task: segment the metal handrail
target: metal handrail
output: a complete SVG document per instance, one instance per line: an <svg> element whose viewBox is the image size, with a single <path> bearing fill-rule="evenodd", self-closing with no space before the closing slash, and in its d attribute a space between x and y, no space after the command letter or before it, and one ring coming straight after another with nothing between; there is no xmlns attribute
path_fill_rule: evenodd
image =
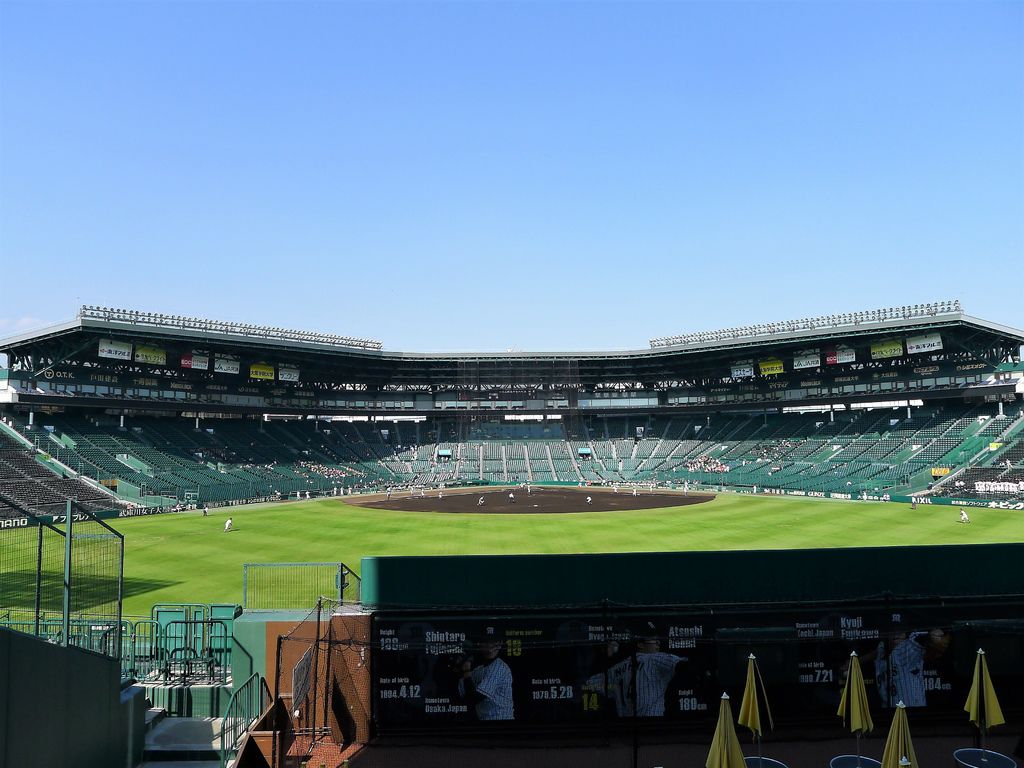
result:
<svg viewBox="0 0 1024 768"><path fill-rule="evenodd" d="M222 720L220 735L221 768L226 768L229 760L236 755L236 748L242 739L273 699L272 695L264 678L258 672L252 674L242 685L233 692L226 706Z"/></svg>

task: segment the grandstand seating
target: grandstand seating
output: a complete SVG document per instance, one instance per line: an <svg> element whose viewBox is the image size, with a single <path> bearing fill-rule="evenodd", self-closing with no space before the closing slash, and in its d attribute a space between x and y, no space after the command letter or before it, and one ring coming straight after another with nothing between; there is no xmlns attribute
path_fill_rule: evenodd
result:
<svg viewBox="0 0 1024 768"><path fill-rule="evenodd" d="M5 434L0 432L0 517L11 517L17 507L41 514L61 514L65 512L67 501L72 499L79 507L89 511L106 511L121 508L121 503L107 492L75 478L59 475L36 459L34 454Z"/></svg>
<svg viewBox="0 0 1024 768"><path fill-rule="evenodd" d="M452 422L318 422L307 419L261 421L236 418L193 420L151 416L128 416L123 430L113 417L46 415L30 431L22 421L17 425L36 445L72 470L117 487L120 496L143 503L168 497L210 502L304 492L329 493L336 488L366 488L462 481L599 483L666 482L856 492L918 485L923 488L934 465L951 468L951 477L967 466L994 470L976 473L986 478L1024 469L1024 412L1014 403L997 419L995 404L919 407L908 417L905 409L884 408L828 413L765 414L735 413L706 416L586 417L569 424L475 424L468 439L459 440ZM27 471L51 473L29 457L32 466L0 464L0 472L18 470L19 483L37 479ZM935 492L950 493L959 486L942 482ZM59 493L60 484L49 480L50 491ZM644 428L644 438L635 440L637 426ZM1000 447L996 454L989 451L990 442ZM12 481L2 475L0 488Z"/></svg>

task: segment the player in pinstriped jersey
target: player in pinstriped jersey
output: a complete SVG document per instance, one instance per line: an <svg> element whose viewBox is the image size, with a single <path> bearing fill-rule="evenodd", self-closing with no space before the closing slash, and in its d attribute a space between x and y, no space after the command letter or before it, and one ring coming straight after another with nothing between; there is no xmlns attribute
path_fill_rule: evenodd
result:
<svg viewBox="0 0 1024 768"><path fill-rule="evenodd" d="M502 646L501 640L492 636L483 639L476 645L475 659L465 659L460 666L461 677L458 683L459 694L471 705L478 720L514 720L514 707L512 693L512 673L509 667L499 656Z"/></svg>
<svg viewBox="0 0 1024 768"><path fill-rule="evenodd" d="M660 639L656 624L647 621L644 628L637 638L635 658L636 670L634 676L633 655L628 656L609 667L606 673L599 673L590 677L585 684L588 689L600 692L605 690L607 674L607 694L615 704L616 714L620 717L633 716L635 710L637 717L662 717L665 713L665 695L671 681L675 676L679 665L688 659L660 651ZM619 643L613 640L608 643L606 651L609 658L615 657L619 651Z"/></svg>

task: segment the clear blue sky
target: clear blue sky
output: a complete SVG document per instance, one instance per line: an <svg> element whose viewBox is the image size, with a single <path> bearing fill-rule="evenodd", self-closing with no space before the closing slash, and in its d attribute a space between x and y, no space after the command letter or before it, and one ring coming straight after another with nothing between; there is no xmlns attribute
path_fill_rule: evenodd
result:
<svg viewBox="0 0 1024 768"><path fill-rule="evenodd" d="M972 314L1024 328L1024 2L420 3L17 3L0 1L0 333L72 317L80 302L369 336L396 350L613 349L642 347L655 335L958 297Z"/></svg>

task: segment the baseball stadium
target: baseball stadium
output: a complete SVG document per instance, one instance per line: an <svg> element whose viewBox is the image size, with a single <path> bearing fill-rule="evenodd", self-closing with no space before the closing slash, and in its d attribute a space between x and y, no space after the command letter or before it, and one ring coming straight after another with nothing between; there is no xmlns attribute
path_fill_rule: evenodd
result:
<svg viewBox="0 0 1024 768"><path fill-rule="evenodd" d="M494 766L698 766L727 751L754 768L856 768L911 764L1014 768L1024 753L1024 331L968 314L956 300L664 336L627 351L405 353L366 338L86 305L70 320L0 340L0 764L14 768L56 765L73 753L79 766L287 768Z"/></svg>

